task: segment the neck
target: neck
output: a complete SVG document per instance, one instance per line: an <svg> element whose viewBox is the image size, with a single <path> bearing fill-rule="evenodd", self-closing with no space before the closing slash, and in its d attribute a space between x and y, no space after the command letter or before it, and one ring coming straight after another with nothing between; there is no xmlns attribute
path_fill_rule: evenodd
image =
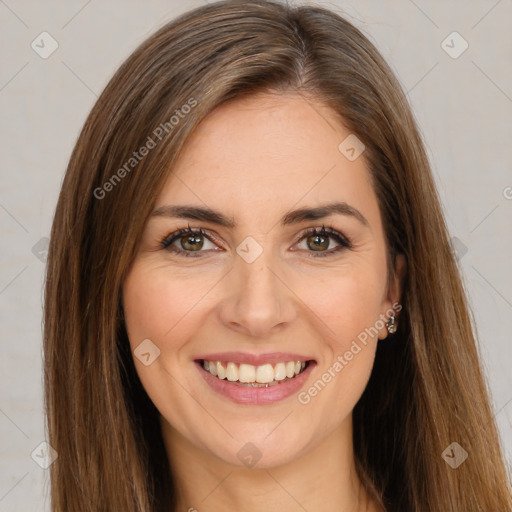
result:
<svg viewBox="0 0 512 512"><path fill-rule="evenodd" d="M205 450L191 443L162 419L162 429L176 488L178 499L177 511L204 510L215 512L233 510L278 512L284 509L330 512L378 512L377 506L371 502L356 474L352 441L352 418L350 417L321 442L290 462L277 467L261 468L249 468L231 465Z"/></svg>

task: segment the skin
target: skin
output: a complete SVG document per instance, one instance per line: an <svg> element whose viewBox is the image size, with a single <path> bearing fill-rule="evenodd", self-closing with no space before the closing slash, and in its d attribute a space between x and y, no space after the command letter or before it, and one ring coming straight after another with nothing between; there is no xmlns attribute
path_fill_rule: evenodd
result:
<svg viewBox="0 0 512 512"><path fill-rule="evenodd" d="M311 355L317 363L301 391L308 389L351 345L358 335L381 319L399 299L403 262L399 258L395 275L388 281L385 238L377 201L363 155L351 162L337 148L350 133L332 109L295 94L265 94L224 103L206 117L188 142L176 166L156 200L155 208L168 205L208 206L235 220L236 228L227 228L210 222L155 216L148 221L138 254L123 286L123 301L132 351L145 339L151 339L161 353L148 367L133 357L143 386L160 412L164 438L179 493L179 510L304 511L379 511L364 492L355 472L352 439L352 412L370 377L377 343L389 334L383 326L308 404L300 403L296 394L274 404L256 405L237 404L213 391L201 377L193 359L207 352L240 351L255 354L280 351ZM368 222L367 226L353 216L337 214L282 227L280 220L289 210L342 200L358 210ZM215 235L214 242L205 238L200 257L186 257L164 250L159 241L186 225ZM350 239L353 246L324 257L315 257L314 242L307 235L297 238L303 231L328 225ZM263 253L249 265L235 250L248 235L261 245ZM257 447L262 457L252 469L244 466L236 454L248 441ZM341 246L335 238L322 239L324 253ZM184 235L172 245L193 252Z"/></svg>

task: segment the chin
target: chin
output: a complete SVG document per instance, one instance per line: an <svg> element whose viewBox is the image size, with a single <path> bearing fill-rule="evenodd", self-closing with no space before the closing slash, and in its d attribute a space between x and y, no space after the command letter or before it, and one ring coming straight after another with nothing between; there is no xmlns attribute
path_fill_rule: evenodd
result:
<svg viewBox="0 0 512 512"><path fill-rule="evenodd" d="M227 463L235 466L259 469L271 469L291 463L305 452L310 444L305 437L305 432L297 430L290 432L285 426L289 427L287 420L276 429L276 424L264 426L252 423L252 432L237 435L237 431L231 431L234 437L228 444L219 443L214 446L206 446L214 455ZM282 428L282 432L276 432Z"/></svg>

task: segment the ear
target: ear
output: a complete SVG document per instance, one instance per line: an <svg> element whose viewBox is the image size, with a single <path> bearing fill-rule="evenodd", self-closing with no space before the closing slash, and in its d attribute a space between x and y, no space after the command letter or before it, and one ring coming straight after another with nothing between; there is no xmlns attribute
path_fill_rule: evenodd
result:
<svg viewBox="0 0 512 512"><path fill-rule="evenodd" d="M383 328L379 330L378 338L382 340L388 336L387 323L392 313L395 317L397 323L398 321L398 314L402 307L400 304L403 288L403 282L406 274L407 268L406 260L404 254L396 254L393 273L390 277L386 295L383 301L381 311L381 318L384 320L385 324Z"/></svg>

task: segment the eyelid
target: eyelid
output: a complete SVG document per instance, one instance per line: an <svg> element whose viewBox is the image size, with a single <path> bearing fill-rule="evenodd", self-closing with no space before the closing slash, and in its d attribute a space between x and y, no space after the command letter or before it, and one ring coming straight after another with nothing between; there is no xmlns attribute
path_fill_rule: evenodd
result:
<svg viewBox="0 0 512 512"><path fill-rule="evenodd" d="M320 228L307 228L300 232L297 236L295 240L294 245L300 241L305 237L315 235L327 236L333 238L340 238L347 247L352 247L352 243L350 239L340 231L330 226L321 225L323 226Z"/></svg>

